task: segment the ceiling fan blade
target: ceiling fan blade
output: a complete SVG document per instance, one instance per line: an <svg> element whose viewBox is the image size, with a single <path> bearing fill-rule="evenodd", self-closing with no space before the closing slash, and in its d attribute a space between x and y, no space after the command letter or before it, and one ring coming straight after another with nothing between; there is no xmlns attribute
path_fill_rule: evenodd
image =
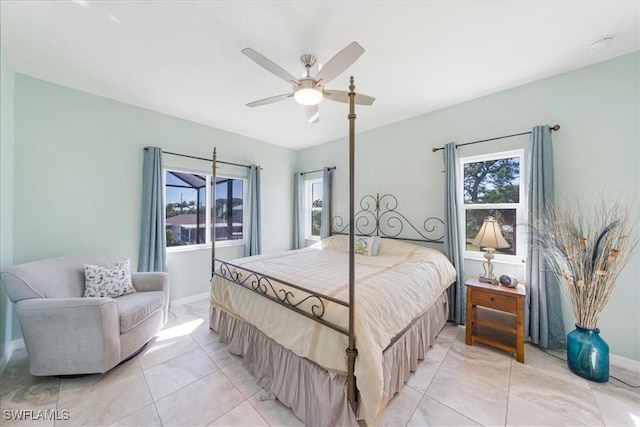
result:
<svg viewBox="0 0 640 427"><path fill-rule="evenodd" d="M334 101L346 103L349 103L349 92L340 90L324 90L324 98ZM359 105L372 105L376 98L365 95L356 92L355 97L355 103Z"/></svg>
<svg viewBox="0 0 640 427"><path fill-rule="evenodd" d="M281 78L286 81L295 85L299 85L299 82L297 78L272 61L261 54L250 48L245 48L240 51L268 71Z"/></svg>
<svg viewBox="0 0 640 427"><path fill-rule="evenodd" d="M322 79L322 85L325 85L340 75L364 53L364 48L354 41L338 53L325 64L316 76L314 80L318 82Z"/></svg>
<svg viewBox="0 0 640 427"><path fill-rule="evenodd" d="M260 106L278 102L287 98L293 97L294 93L287 93L289 94L284 94L266 98L248 103L247 106L252 107Z"/></svg>
<svg viewBox="0 0 640 427"><path fill-rule="evenodd" d="M318 105L311 105L309 106L305 106L305 110L308 120L309 124L317 123L319 120L319 110Z"/></svg>

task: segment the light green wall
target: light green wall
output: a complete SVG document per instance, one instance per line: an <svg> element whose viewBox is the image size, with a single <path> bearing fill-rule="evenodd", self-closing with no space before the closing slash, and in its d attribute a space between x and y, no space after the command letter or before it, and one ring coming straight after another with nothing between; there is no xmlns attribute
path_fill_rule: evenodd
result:
<svg viewBox="0 0 640 427"><path fill-rule="evenodd" d="M431 149L451 141L464 142L527 131L537 124L561 124L561 131L553 133L555 182L556 195L589 204L604 191L616 196L635 197L637 209L640 196L640 82L640 54L636 52L616 59L484 97L359 134L356 139L356 194L392 193L397 195L400 203L399 209L416 222L430 216L443 217L443 193L444 181L442 152L432 153ZM599 323L603 338L610 344L611 353L640 361L640 319L637 308L640 303L640 249L638 249L621 276ZM342 139L303 150L299 153L298 170L314 170L326 165L336 165L334 214L347 214L348 188L348 164L347 139ZM527 146L527 137L520 137L461 148L461 156L494 152ZM499 265L499 272L511 272L522 279L525 273L522 265ZM573 316L565 303L565 323L568 331L573 329ZM467 261L467 274L476 274L481 270L477 262ZM361 117L367 116L367 108L375 108L375 104L370 107L359 107L356 112Z"/></svg>
<svg viewBox="0 0 640 427"><path fill-rule="evenodd" d="M0 202L0 271L13 265L13 216L14 194L14 97L15 75L1 50L0 53ZM0 285L0 358L4 353L18 328L12 306L5 293L4 286Z"/></svg>
<svg viewBox="0 0 640 427"><path fill-rule="evenodd" d="M67 88L18 74L16 78L15 206L14 243L14 263L19 263L53 256L99 250L113 262L128 257L137 266L141 191L141 172L144 146L161 146L163 150L209 158L215 145L220 160L247 164L256 163L263 167L262 175L263 225L263 252L289 249L291 240L292 178L296 152L292 150ZM196 250L168 255L172 300L209 291L210 250ZM241 254L237 247L218 251L221 258L232 258ZM194 161L187 166L210 171L210 162ZM165 164L180 162L175 157L165 155Z"/></svg>

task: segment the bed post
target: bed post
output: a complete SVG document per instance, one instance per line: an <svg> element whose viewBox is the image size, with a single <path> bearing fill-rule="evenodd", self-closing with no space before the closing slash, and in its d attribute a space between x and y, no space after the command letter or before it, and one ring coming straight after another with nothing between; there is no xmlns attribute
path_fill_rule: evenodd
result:
<svg viewBox="0 0 640 427"><path fill-rule="evenodd" d="M356 388L354 370L355 359L357 354L355 343L354 318L355 306L355 277L354 254L355 231L354 222L355 211L354 206L354 165L355 143L354 139L355 123L356 116L355 111L355 88L353 76L350 76L349 113L348 117L349 123L349 211L350 218L349 237L349 342L349 346L346 350L348 361L348 400L355 413L356 407Z"/></svg>
<svg viewBox="0 0 640 427"><path fill-rule="evenodd" d="M212 227L211 234L211 239L212 247L211 252L212 256L211 261L211 268L212 278L215 271L215 253L216 231L216 180L217 160L217 156L216 147L214 147L212 158L212 206L210 207L213 218L211 218Z"/></svg>

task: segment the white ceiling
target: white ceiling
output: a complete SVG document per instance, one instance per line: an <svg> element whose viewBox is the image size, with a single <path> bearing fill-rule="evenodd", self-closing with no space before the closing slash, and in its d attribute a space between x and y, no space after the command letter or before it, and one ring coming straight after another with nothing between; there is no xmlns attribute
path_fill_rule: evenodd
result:
<svg viewBox="0 0 640 427"><path fill-rule="evenodd" d="M299 55L310 52L323 64L353 40L361 44L367 51L343 74L326 86L347 91L349 75L355 75L357 91L378 98L371 107L358 107L356 129L361 131L382 126L467 100L602 61L640 49L640 1L205 1L1 1L1 47L13 71L87 92L291 148L300 148L347 136L347 105L326 100L320 104L320 123L307 124L303 107L290 100L250 109L245 103L291 91L291 86L264 70L239 51L250 46L293 74L303 76ZM616 35L609 48L592 53L587 46L594 40L608 34Z"/></svg>

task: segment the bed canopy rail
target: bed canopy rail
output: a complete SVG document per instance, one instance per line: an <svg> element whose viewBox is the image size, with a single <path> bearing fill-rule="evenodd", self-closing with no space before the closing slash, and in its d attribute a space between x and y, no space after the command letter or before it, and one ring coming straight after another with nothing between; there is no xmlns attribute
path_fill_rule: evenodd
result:
<svg viewBox="0 0 640 427"><path fill-rule="evenodd" d="M390 194L381 195L377 193L374 195L365 195L360 200L360 210L354 214L354 219L347 224L339 214L332 218L332 234L346 234L350 228L351 223L355 224L354 230L357 235L386 237L400 240L431 243L443 243L444 235L444 221L436 217L428 217L421 224L422 229L412 223L404 214L397 210L398 206L398 200L394 195Z"/></svg>

